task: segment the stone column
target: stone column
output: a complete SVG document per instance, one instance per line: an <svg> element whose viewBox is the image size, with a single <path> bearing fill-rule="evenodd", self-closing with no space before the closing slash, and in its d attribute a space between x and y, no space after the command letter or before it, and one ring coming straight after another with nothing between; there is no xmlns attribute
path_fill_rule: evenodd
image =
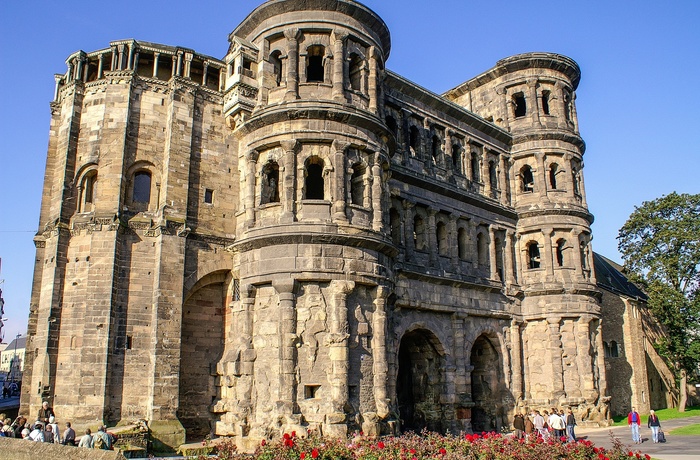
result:
<svg viewBox="0 0 700 460"><path fill-rule="evenodd" d="M513 277L514 272L513 247L513 232L506 230L505 240L504 255L504 281L507 286L509 286L515 283L514 276Z"/></svg>
<svg viewBox="0 0 700 460"><path fill-rule="evenodd" d="M537 95L537 80L533 78L527 80L528 93L528 97L530 106L530 113L531 121L534 126L540 125L539 105Z"/></svg>
<svg viewBox="0 0 700 460"><path fill-rule="evenodd" d="M110 71L112 71L116 70L117 66L118 56L118 49L116 45L111 47L112 53L110 65Z"/></svg>
<svg viewBox="0 0 700 460"><path fill-rule="evenodd" d="M429 263L431 267L439 267L439 260L440 262L436 233L436 215L438 210L432 207L428 209L428 220L427 239L429 259Z"/></svg>
<svg viewBox="0 0 700 460"><path fill-rule="evenodd" d="M576 229L572 229L570 233L571 236L570 243L572 247L572 259L576 275L576 279L580 280L583 279L583 272L581 256L580 248L579 237L580 232Z"/></svg>
<svg viewBox="0 0 700 460"><path fill-rule="evenodd" d="M549 317L547 320L549 332L549 345L550 359L552 367L552 399L557 400L565 396L563 376L562 346L560 324L560 318Z"/></svg>
<svg viewBox="0 0 700 460"><path fill-rule="evenodd" d="M344 92L344 43L348 35L346 31L334 30L332 37L333 43L333 79L332 96L335 101L340 102L345 102L346 100Z"/></svg>
<svg viewBox="0 0 700 460"><path fill-rule="evenodd" d="M382 169L381 165L382 161L382 156L378 151L374 156L374 163L372 167L372 206L373 214L372 227L374 231L381 232L383 228L383 217L384 213L383 200L382 201L383 196L382 192L383 186Z"/></svg>
<svg viewBox="0 0 700 460"><path fill-rule="evenodd" d="M172 63L171 74L171 78L177 75L177 69L178 59L176 55L174 55L171 57Z"/></svg>
<svg viewBox="0 0 700 460"><path fill-rule="evenodd" d="M297 337L296 332L295 285L295 279L285 279L273 283L279 297L279 312L278 335L280 341L279 346L279 376L278 407L282 415L289 417L293 414L296 403L297 388L296 373L296 360L297 354L295 345Z"/></svg>
<svg viewBox="0 0 700 460"><path fill-rule="evenodd" d="M536 189L534 192L538 194L541 199L545 199L547 195L546 184L546 174L544 153L538 152L534 155L537 162L537 170L533 172L533 177L536 185Z"/></svg>
<svg viewBox="0 0 700 460"><path fill-rule="evenodd" d="M557 99L556 109L558 118L558 127L568 127L566 116L566 90L563 83L558 80L555 84L555 92Z"/></svg>
<svg viewBox="0 0 700 460"><path fill-rule="evenodd" d="M578 396L584 397L589 403L593 403L597 397L597 392L595 386L593 368L593 361L591 353L593 344L591 342L590 324L593 319L592 315L582 315L579 319L577 325L576 337L577 353L577 364L580 381Z"/></svg>
<svg viewBox="0 0 700 460"><path fill-rule="evenodd" d="M77 66L75 77L76 80L85 80L83 77L83 69L84 59L83 57L79 57L76 62ZM87 74L87 71L84 73Z"/></svg>
<svg viewBox="0 0 700 460"><path fill-rule="evenodd" d="M98 57L98 62L97 79L101 79L103 76L103 62L104 54L99 54Z"/></svg>
<svg viewBox="0 0 700 460"><path fill-rule="evenodd" d="M511 338L511 359L510 359L512 367L512 393L517 405L518 401L523 399L523 381L522 358L522 342L520 325L517 320L513 319L511 322L510 332Z"/></svg>
<svg viewBox="0 0 700 460"><path fill-rule="evenodd" d="M607 385L606 372L604 358L604 347L602 333L602 325L600 319L594 323L592 321L589 326L596 335L595 345L596 349L596 355L597 357L594 362L598 371L598 391L600 397L606 396L607 390Z"/></svg>
<svg viewBox="0 0 700 460"><path fill-rule="evenodd" d="M118 54L117 62L117 66L115 70L123 70L124 64L125 45L122 44L117 46Z"/></svg>
<svg viewBox="0 0 700 460"><path fill-rule="evenodd" d="M377 52L375 47L371 46L369 49L369 81L368 85L369 99L369 111L377 115L378 111L378 80L377 69L378 65L376 56Z"/></svg>
<svg viewBox="0 0 700 460"><path fill-rule="evenodd" d="M504 157L499 157L499 163L502 165L499 167L500 179L500 186L499 184L500 192L500 202L505 206L509 206L510 204L507 194L508 184L508 175L509 163L508 158Z"/></svg>
<svg viewBox="0 0 700 460"><path fill-rule="evenodd" d="M295 193L296 171L296 150L298 145L296 140L288 140L280 142L284 152L283 165L282 191L281 195L283 210L280 220L281 223L289 223L295 221Z"/></svg>
<svg viewBox="0 0 700 460"><path fill-rule="evenodd" d="M403 203L404 209L404 221L405 239L406 257L407 261L414 261L415 244L414 237L414 210L415 204L404 199Z"/></svg>
<svg viewBox="0 0 700 460"><path fill-rule="evenodd" d="M349 403L348 384L349 360L349 330L347 304L347 296L353 290L355 282L349 281L332 281L331 286L334 293L329 314L329 332L327 336L328 350L330 361L329 378L332 413L327 415L327 424L323 431L333 437L347 437L346 412L346 407Z"/></svg>
<svg viewBox="0 0 700 460"><path fill-rule="evenodd" d="M129 52L128 56L127 69L129 70L133 70L134 58L135 47L133 41L129 46Z"/></svg>
<svg viewBox="0 0 700 460"><path fill-rule="evenodd" d="M137 50L134 55L133 69L135 73L136 72L138 71L139 60L140 58L140 52Z"/></svg>
<svg viewBox="0 0 700 460"><path fill-rule="evenodd" d="M179 51L176 56L175 75L179 77L180 76L182 75L182 64L183 52Z"/></svg>
<svg viewBox="0 0 700 460"><path fill-rule="evenodd" d="M159 61L160 53L158 52L154 52L153 72L152 77L157 79Z"/></svg>
<svg viewBox="0 0 700 460"><path fill-rule="evenodd" d="M527 356L530 356L529 347L529 338L527 328L528 322L524 321L520 329L522 333L522 354L523 358L522 365L522 370L524 378L524 383L523 387L524 393L524 399L528 400L532 399L531 384L531 380L533 376L530 373L529 365Z"/></svg>
<svg viewBox="0 0 700 460"><path fill-rule="evenodd" d="M185 61L184 72L184 77L190 79L191 63L193 58L193 54L189 52L186 52L184 56Z"/></svg>
<svg viewBox="0 0 700 460"><path fill-rule="evenodd" d="M503 126L506 131L510 131L510 123L511 113L508 109L507 92L505 88L501 87L496 89L496 94L499 95L499 103L500 109L502 113L502 120Z"/></svg>
<svg viewBox="0 0 700 460"><path fill-rule="evenodd" d="M287 39L287 53L288 57L286 82L287 90L284 99L288 101L291 100L295 100L299 98L299 87L298 64L299 53L298 46L299 29L291 28L284 31L285 38Z"/></svg>
<svg viewBox="0 0 700 460"><path fill-rule="evenodd" d="M236 436L242 436L247 434L253 399L252 395L254 374L254 366L256 358L256 352L252 345L253 335L253 321L255 298L253 285L240 286L241 299L236 308L234 303L232 314L232 322L234 326L234 334L233 339L237 342L234 357L233 373L237 378L235 386L235 395L232 406L236 421L235 432Z"/></svg>
<svg viewBox="0 0 700 460"><path fill-rule="evenodd" d="M346 184L346 179L347 171L345 159L345 152L349 145L348 143L336 140L332 145L334 152L334 179L333 206L333 219L337 222L342 222L347 223L348 219L346 213L347 191Z"/></svg>
<svg viewBox="0 0 700 460"><path fill-rule="evenodd" d="M492 224L488 226L489 248L489 270L490 268L489 278L492 280L498 280L497 261L497 250L496 245L495 230Z"/></svg>
<svg viewBox="0 0 700 460"><path fill-rule="evenodd" d="M527 264L527 259L526 248L522 247L521 246L522 235L519 233L515 233L515 252L517 260L516 265L516 279L523 281L523 272Z"/></svg>
<svg viewBox="0 0 700 460"><path fill-rule="evenodd" d="M208 68L209 65L207 61L204 61L203 66L203 73L202 78L201 85L206 87L207 80L207 76Z"/></svg>
<svg viewBox="0 0 700 460"><path fill-rule="evenodd" d="M248 228L252 228L255 223L255 196L256 182L257 164L259 152L255 150L251 150L246 156L246 161L247 165L246 172L245 206L246 226Z"/></svg>
<svg viewBox="0 0 700 460"><path fill-rule="evenodd" d="M54 75L55 82L54 95L53 100L54 102L58 100L58 97L59 91L61 87L62 76L57 74Z"/></svg>
<svg viewBox="0 0 700 460"><path fill-rule="evenodd" d="M552 241L551 237L553 232L553 228L543 228L542 233L544 236L544 256L541 260L541 267L543 264L546 271L546 277L548 281L552 280L554 275L553 268L553 260Z"/></svg>
<svg viewBox="0 0 700 460"><path fill-rule="evenodd" d="M467 224L468 230L468 235L470 240L469 251L469 258L472 263L474 271L479 269L478 247L477 230L476 231L477 226L473 219L470 219Z"/></svg>
<svg viewBox="0 0 700 460"><path fill-rule="evenodd" d="M373 373L374 395L377 416L381 419L385 419L390 415L389 400L387 393L388 367L386 346L388 337L387 326L387 315L386 310L387 299L390 294L390 289L383 286L378 286L375 302L375 310L373 316L373 334L372 339L373 361Z"/></svg>

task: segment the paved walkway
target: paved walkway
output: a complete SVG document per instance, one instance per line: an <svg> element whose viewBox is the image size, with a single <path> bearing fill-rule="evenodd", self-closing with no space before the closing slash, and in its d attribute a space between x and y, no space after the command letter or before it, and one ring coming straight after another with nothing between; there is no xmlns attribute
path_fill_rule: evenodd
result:
<svg viewBox="0 0 700 460"><path fill-rule="evenodd" d="M608 448L612 447L612 440L610 434L619 439L632 451L638 450L654 458L662 460L700 460L700 436L674 436L669 434L673 429L688 425L700 423L700 416L681 419L677 419L665 421L661 419L661 428L666 435L667 443L653 444L651 436L651 430L647 428L645 422L640 428L640 432L643 442L640 446L633 444L629 427L625 426L602 428L582 428L576 430L576 434L579 439L584 438L592 441L598 446ZM642 420L647 421L644 415Z"/></svg>

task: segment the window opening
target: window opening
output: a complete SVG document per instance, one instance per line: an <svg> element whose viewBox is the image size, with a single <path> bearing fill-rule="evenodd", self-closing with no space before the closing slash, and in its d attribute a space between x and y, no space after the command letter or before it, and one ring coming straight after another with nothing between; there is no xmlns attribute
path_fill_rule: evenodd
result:
<svg viewBox="0 0 700 460"><path fill-rule="evenodd" d="M358 55L353 53L350 58L350 70L349 72L351 89L355 91L360 91L362 88L361 82L363 62L362 58Z"/></svg>
<svg viewBox="0 0 700 460"><path fill-rule="evenodd" d="M528 265L529 269L536 269L540 268L540 253L538 245L536 242L530 242L527 247L528 253Z"/></svg>
<svg viewBox="0 0 700 460"><path fill-rule="evenodd" d="M544 90L546 91L542 91L542 109L544 114L546 115L550 115L549 102L550 95L550 91Z"/></svg>
<svg viewBox="0 0 700 460"><path fill-rule="evenodd" d="M240 301L240 280L238 279L233 279L233 301Z"/></svg>
<svg viewBox="0 0 700 460"><path fill-rule="evenodd" d="M439 161L439 157L441 152L441 141L439 137L440 136L434 135L432 139L432 155L434 164L438 165Z"/></svg>
<svg viewBox="0 0 700 460"><path fill-rule="evenodd" d="M564 98L564 113L566 121L571 121L571 96L569 93L565 93Z"/></svg>
<svg viewBox="0 0 700 460"><path fill-rule="evenodd" d="M492 191L496 191L498 188L498 180L497 169L495 161L490 161L489 164L489 172L490 186Z"/></svg>
<svg viewBox="0 0 700 460"><path fill-rule="evenodd" d="M425 228L424 221L421 216L415 216L414 221L414 246L416 250L423 251L426 249L425 234Z"/></svg>
<svg viewBox="0 0 700 460"><path fill-rule="evenodd" d="M140 171L135 174L134 178L133 193L133 202L138 203L150 203L151 185L151 176L150 172L144 171Z"/></svg>
<svg viewBox="0 0 700 460"><path fill-rule="evenodd" d="M97 172L92 172L85 176L83 184L83 212L91 210L90 208L94 201L94 192L97 176Z"/></svg>
<svg viewBox="0 0 700 460"><path fill-rule="evenodd" d="M281 52L279 51L274 51L270 56L270 62L272 66L274 80L277 87L281 86L282 78L282 62L280 58Z"/></svg>
<svg viewBox="0 0 700 460"><path fill-rule="evenodd" d="M353 171L351 179L351 201L353 205L364 206L365 184L365 176L366 168L361 164L357 164L353 167Z"/></svg>
<svg viewBox="0 0 700 460"><path fill-rule="evenodd" d="M458 255L461 260L467 260L468 254L468 238L466 229L460 228L458 231Z"/></svg>
<svg viewBox="0 0 700 460"><path fill-rule="evenodd" d="M580 256L582 269L585 270L587 269L587 252L586 243L581 241L580 246Z"/></svg>
<svg viewBox="0 0 700 460"><path fill-rule="evenodd" d="M419 147L420 137L419 130L415 126L411 126L409 132L409 143L412 156L417 156L419 151Z"/></svg>
<svg viewBox="0 0 700 460"><path fill-rule="evenodd" d="M391 116L387 116L386 118L386 122L387 126L394 136L396 136L398 132L398 126L396 120Z"/></svg>
<svg viewBox="0 0 700 460"><path fill-rule="evenodd" d="M523 93L518 93L513 96L514 114L516 118L522 117L526 115L526 101Z"/></svg>
<svg viewBox="0 0 700 460"><path fill-rule="evenodd" d="M479 182L480 178L478 157L476 152L472 152L470 162L471 176L471 180L474 182Z"/></svg>
<svg viewBox="0 0 700 460"><path fill-rule="evenodd" d="M461 173L461 148L459 144L454 144L452 147L452 157L453 167L454 171Z"/></svg>
<svg viewBox="0 0 700 460"><path fill-rule="evenodd" d="M534 191L534 178L531 167L529 165L525 165L521 171L522 187L522 192L530 193Z"/></svg>
<svg viewBox="0 0 700 460"><path fill-rule="evenodd" d="M556 177L558 170L558 165L554 162L550 167L549 174L550 186L552 190L556 190L557 188L557 182Z"/></svg>
<svg viewBox="0 0 700 460"><path fill-rule="evenodd" d="M324 60L325 50L323 46L317 45L308 48L307 63L307 82L324 82Z"/></svg>
<svg viewBox="0 0 700 460"><path fill-rule="evenodd" d="M261 189L261 204L275 203L280 201L279 190L279 165L275 162L269 162L263 169Z"/></svg>
<svg viewBox="0 0 700 460"><path fill-rule="evenodd" d="M391 234L392 240L395 245L400 245L401 239L401 220L399 212L393 207L390 210L390 220Z"/></svg>
<svg viewBox="0 0 700 460"><path fill-rule="evenodd" d="M563 239L561 239L557 241L556 253L556 257L557 263L559 267L563 267L564 265L564 253L566 241Z"/></svg>
<svg viewBox="0 0 700 460"><path fill-rule="evenodd" d="M486 236L482 233L477 233L477 251L478 265L482 267L488 267L489 258L488 251L488 242Z"/></svg>
<svg viewBox="0 0 700 460"><path fill-rule="evenodd" d="M207 204L212 204L213 202L213 190L211 189L205 189L204 196L204 202Z"/></svg>
<svg viewBox="0 0 700 460"><path fill-rule="evenodd" d="M305 183L306 199L324 200L324 195L323 166L321 160L317 158L313 158L307 163Z"/></svg>
<svg viewBox="0 0 700 460"><path fill-rule="evenodd" d="M502 283L506 280L504 278L503 263L503 244L500 238L495 238L496 260L496 269L499 279Z"/></svg>
<svg viewBox="0 0 700 460"><path fill-rule="evenodd" d="M305 385L304 388L304 395L305 399L312 399L316 398L317 393L321 386L319 385Z"/></svg>

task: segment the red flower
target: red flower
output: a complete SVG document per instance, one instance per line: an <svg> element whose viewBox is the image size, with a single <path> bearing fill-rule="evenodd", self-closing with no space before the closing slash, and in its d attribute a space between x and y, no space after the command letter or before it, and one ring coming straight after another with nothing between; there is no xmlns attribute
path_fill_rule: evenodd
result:
<svg viewBox="0 0 700 460"><path fill-rule="evenodd" d="M408 451L412 454L415 454L416 452L416 450L412 448Z"/></svg>
<svg viewBox="0 0 700 460"><path fill-rule="evenodd" d="M292 437L296 437L296 431L292 431L291 436Z"/></svg>
<svg viewBox="0 0 700 460"><path fill-rule="evenodd" d="M439 451L440 455L446 455L447 452L445 448L440 448Z"/></svg>
<svg viewBox="0 0 700 460"><path fill-rule="evenodd" d="M283 438L284 440L288 440L290 439L290 435L288 433L284 433Z"/></svg>
<svg viewBox="0 0 700 460"><path fill-rule="evenodd" d="M650 455L646 454L645 455L645 460L651 460L651 459Z"/></svg>
<svg viewBox="0 0 700 460"><path fill-rule="evenodd" d="M314 459L318 458L319 454L319 453L318 449L314 448L311 453L312 458Z"/></svg>
<svg viewBox="0 0 700 460"><path fill-rule="evenodd" d="M303 451L300 455L300 460L304 460L306 456L306 453L304 452Z"/></svg>
<svg viewBox="0 0 700 460"><path fill-rule="evenodd" d="M377 447L380 449L384 449L385 445L381 440L379 443L378 441Z"/></svg>
<svg viewBox="0 0 700 460"><path fill-rule="evenodd" d="M264 439L262 439L261 443L261 447L262 446L264 447L266 444L266 440Z"/></svg>

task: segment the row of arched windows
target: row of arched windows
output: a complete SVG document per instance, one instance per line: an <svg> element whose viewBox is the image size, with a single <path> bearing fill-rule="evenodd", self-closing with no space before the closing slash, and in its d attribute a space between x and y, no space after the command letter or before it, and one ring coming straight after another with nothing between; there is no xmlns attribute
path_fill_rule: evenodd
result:
<svg viewBox="0 0 700 460"><path fill-rule="evenodd" d="M533 106L538 107L542 115L552 115L551 110L551 103L553 96L551 90L541 90L538 95L539 105L531 103L529 108L526 96L524 92L520 91L513 93L510 100L511 111L511 116L516 119L522 118L531 113ZM571 93L567 90L563 90L562 97L564 102L563 115L566 121L572 120L572 98Z"/></svg>
<svg viewBox="0 0 700 460"><path fill-rule="evenodd" d="M138 168L130 173L126 198L127 207L134 211L149 211L153 192L153 185L152 174L149 169ZM83 213L94 211L98 181L98 172L96 168L89 168L84 172L79 180L78 195L78 212Z"/></svg>
<svg viewBox="0 0 700 460"><path fill-rule="evenodd" d="M546 174L537 178L542 181L546 181L546 190L565 190L567 180L565 175L566 171L556 162L550 163ZM518 176L519 184L519 190L523 193L533 193L536 189L536 177L535 172L531 166L527 164L520 168ZM581 175L579 170L575 169L571 173L570 182L573 186L573 191L575 196L580 197L581 183Z"/></svg>
<svg viewBox="0 0 700 460"><path fill-rule="evenodd" d="M573 266L573 261L571 255L571 251L578 250L580 255L581 267L583 270L587 270L588 246L585 241L579 242L578 248L568 243L566 239L561 238L555 241L554 250L554 261L555 267L569 267ZM530 241L526 244L527 262L527 268L531 270L542 268L542 263L539 243L536 241Z"/></svg>
<svg viewBox="0 0 700 460"><path fill-rule="evenodd" d="M302 62L299 64L304 66L305 83L329 83L330 73L327 68L328 62L326 48L324 45L315 44L307 47L305 52L301 52ZM365 81L367 71L366 66L366 58L357 52L351 52L347 60L348 62L348 85L350 90L357 91L362 91L365 85ZM282 86L285 81L286 65L285 59L281 50L275 50L270 53L268 60L272 67L273 77L276 87Z"/></svg>

